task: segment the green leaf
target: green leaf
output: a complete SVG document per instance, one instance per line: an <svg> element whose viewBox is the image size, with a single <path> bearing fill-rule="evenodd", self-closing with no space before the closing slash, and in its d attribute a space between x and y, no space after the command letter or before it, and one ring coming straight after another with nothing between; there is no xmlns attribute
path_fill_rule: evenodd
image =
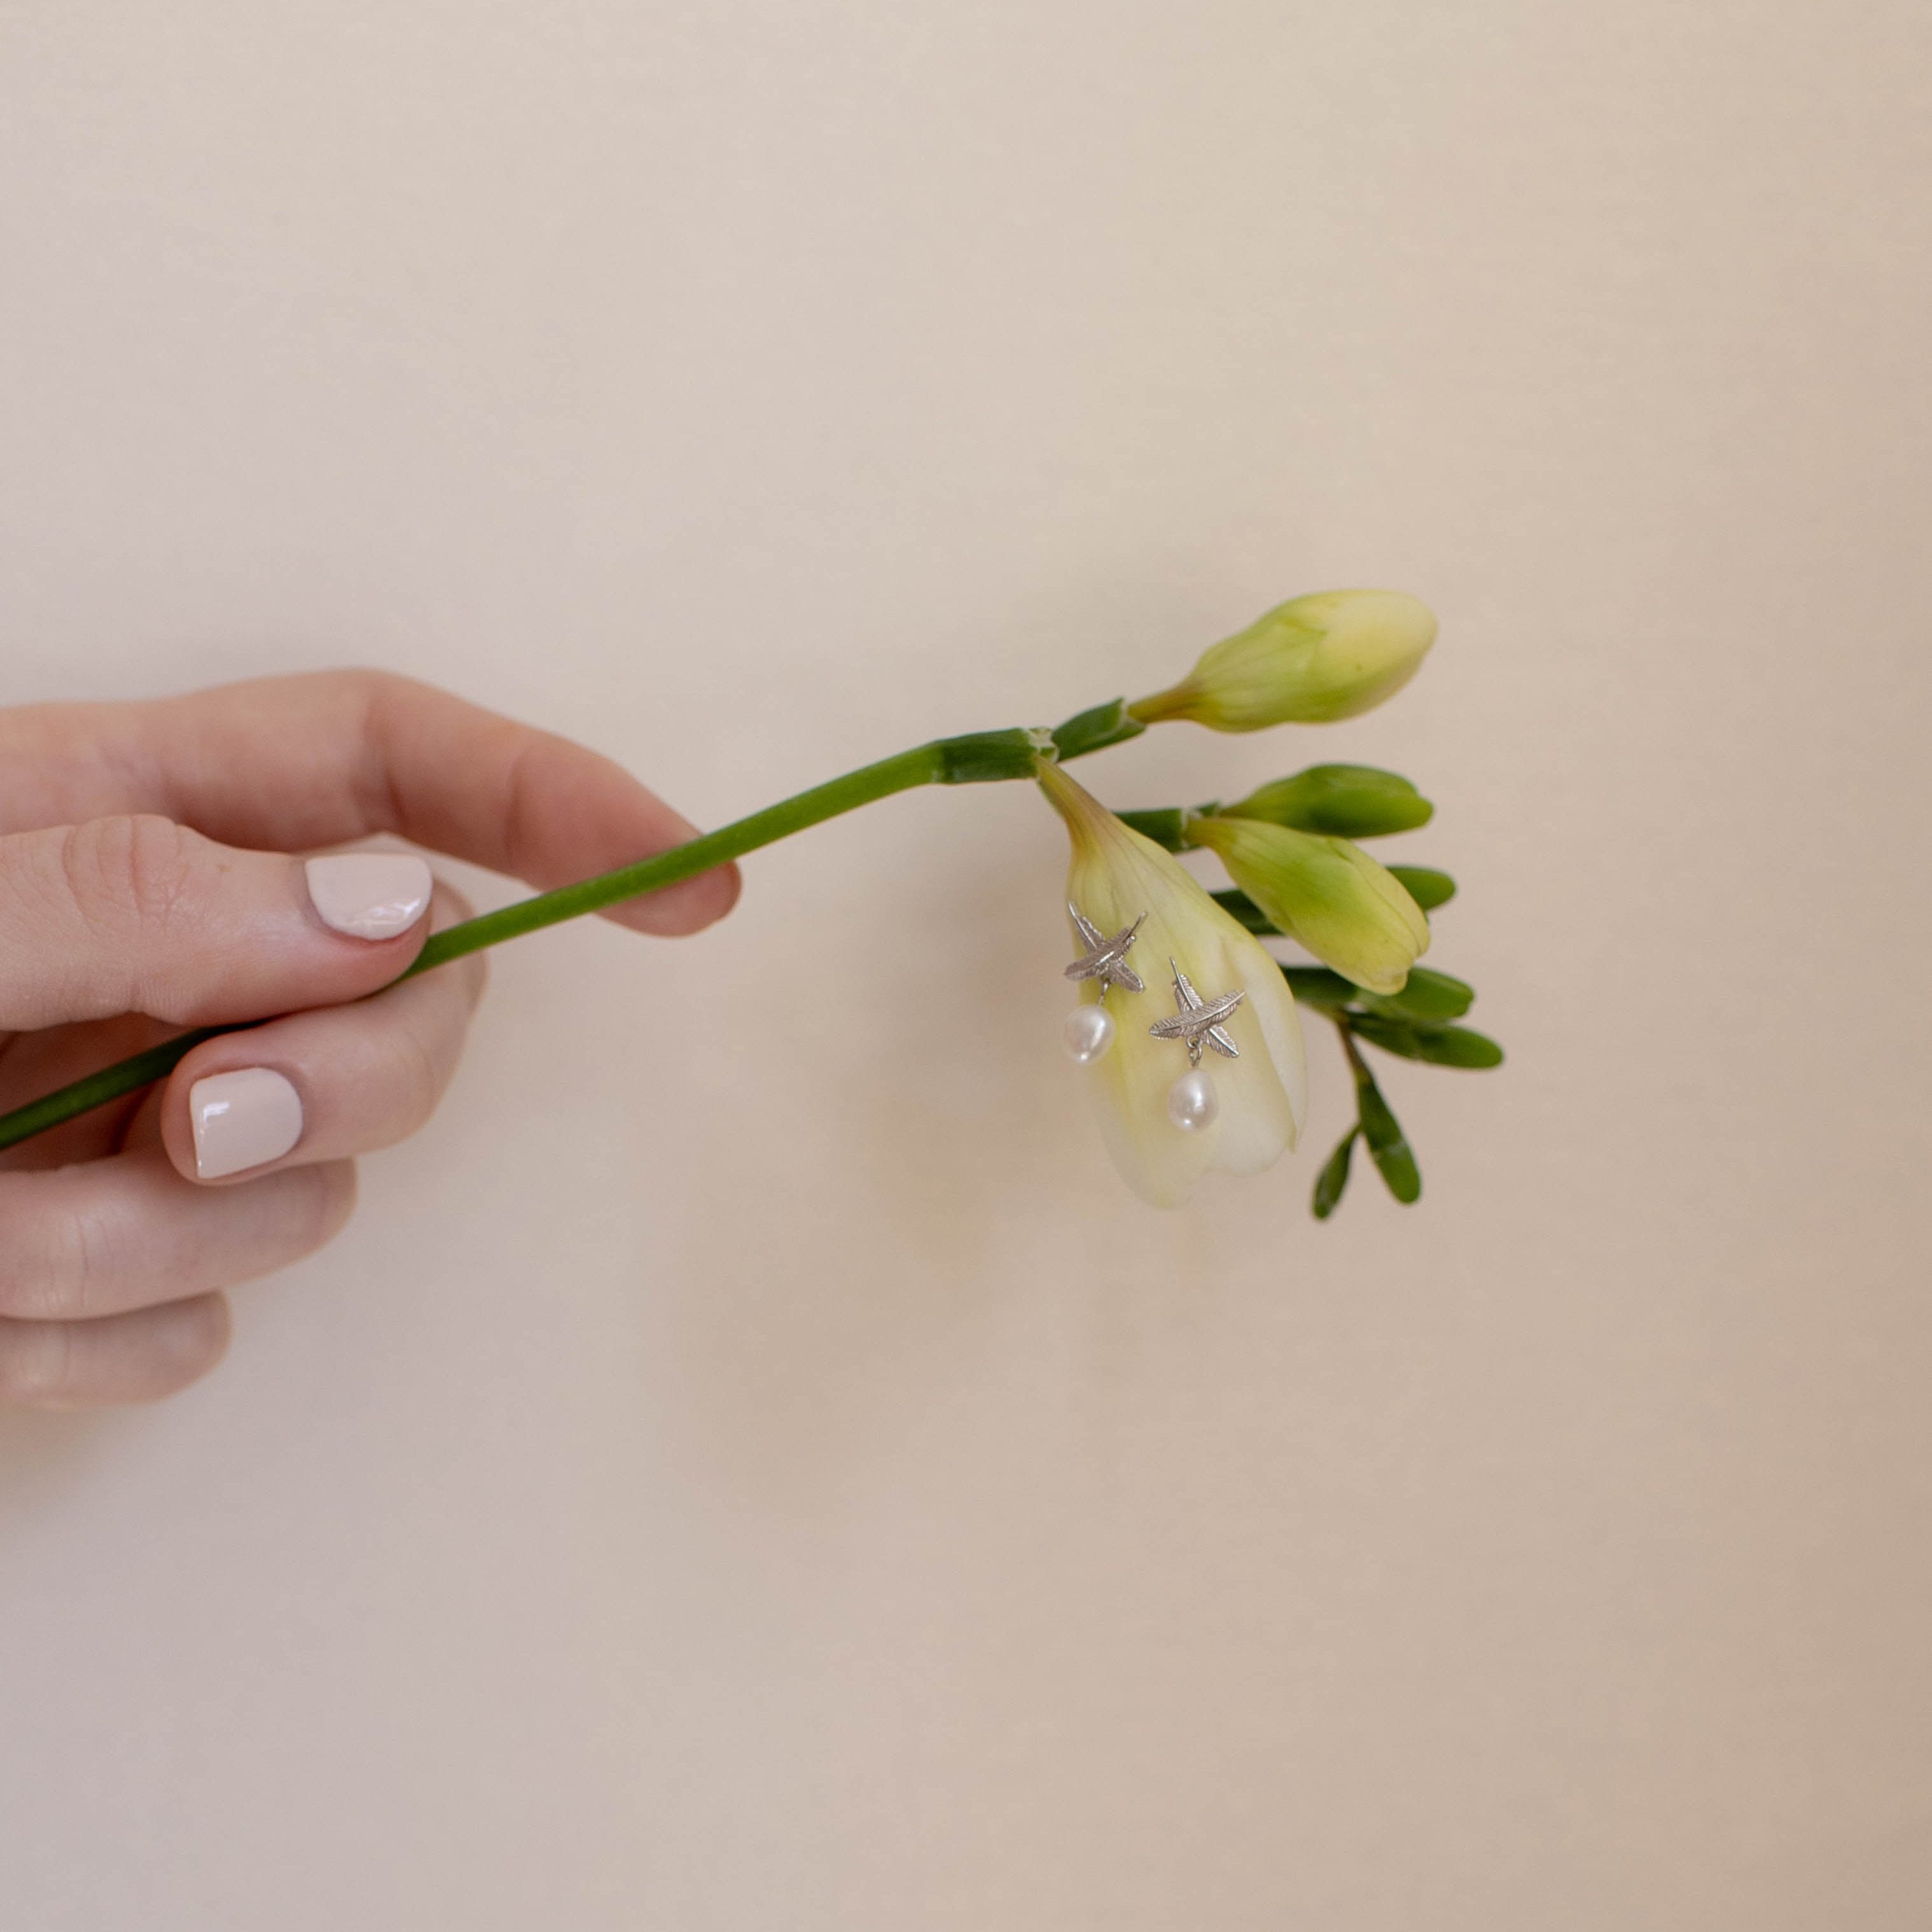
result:
<svg viewBox="0 0 1932 1932"><path fill-rule="evenodd" d="M1429 1025L1439 1025L1462 1017L1474 999L1473 988L1452 976L1430 969L1413 968L1402 991L1387 995L1363 992L1358 994L1358 1004L1368 1012Z"/></svg>
<svg viewBox="0 0 1932 1932"><path fill-rule="evenodd" d="M1407 865L1391 865L1386 868L1402 884L1425 914L1451 899L1456 892L1456 884L1450 874L1434 868Z"/></svg>
<svg viewBox="0 0 1932 1932"><path fill-rule="evenodd" d="M1123 823L1168 850L1176 853L1192 848L1184 830L1186 813L1180 808L1122 812L1116 814Z"/></svg>
<svg viewBox="0 0 1932 1932"><path fill-rule="evenodd" d="M1352 1150L1360 1130L1358 1126L1351 1129L1331 1154L1316 1179L1312 1200L1312 1214L1318 1220L1326 1220L1333 1213L1342 1198L1349 1178Z"/></svg>
<svg viewBox="0 0 1932 1932"><path fill-rule="evenodd" d="M1136 736L1146 730L1146 725L1129 714L1124 698L1079 712L1058 727L1051 735L1060 758L1064 760L1095 752Z"/></svg>
<svg viewBox="0 0 1932 1932"><path fill-rule="evenodd" d="M1325 968L1283 964L1280 969L1296 1000L1330 1014L1339 1012L1359 996L1359 989L1341 976Z"/></svg>
<svg viewBox="0 0 1932 1932"><path fill-rule="evenodd" d="M1434 808L1408 781L1393 772L1364 766L1334 764L1317 766L1262 788L1239 803L1225 808L1226 815L1259 820L1304 831L1358 839L1414 830L1430 820Z"/></svg>
<svg viewBox="0 0 1932 1932"><path fill-rule="evenodd" d="M1352 1028L1360 1038L1393 1054L1423 1062L1473 1070L1492 1069L1503 1064L1504 1052L1498 1044L1475 1030L1456 1026L1420 1026L1373 1014L1361 1014L1352 1018Z"/></svg>
<svg viewBox="0 0 1932 1932"><path fill-rule="evenodd" d="M1412 1204L1420 1196L1421 1181L1416 1161L1398 1123L1367 1069L1358 1063L1355 1068L1358 1114L1361 1131L1378 1170L1394 1197L1404 1204Z"/></svg>

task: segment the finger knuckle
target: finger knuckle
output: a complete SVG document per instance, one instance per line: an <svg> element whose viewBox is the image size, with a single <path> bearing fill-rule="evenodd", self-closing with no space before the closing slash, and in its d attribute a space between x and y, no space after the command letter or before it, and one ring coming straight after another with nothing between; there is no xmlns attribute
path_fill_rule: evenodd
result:
<svg viewBox="0 0 1932 1932"><path fill-rule="evenodd" d="M345 692L367 700L378 700L406 690L422 688L417 682L396 671L374 665L349 665L322 674Z"/></svg>
<svg viewBox="0 0 1932 1932"><path fill-rule="evenodd" d="M188 828L158 814L132 814L94 820L70 828L62 843L59 864L71 900L91 925L118 926L130 919L140 925L165 927L180 916L198 881L206 842Z"/></svg>
<svg viewBox="0 0 1932 1932"><path fill-rule="evenodd" d="M348 703L360 711L368 729L376 735L400 713L427 698L432 700L446 696L438 687L397 671L378 667L356 666L332 673Z"/></svg>
<svg viewBox="0 0 1932 1932"><path fill-rule="evenodd" d="M440 1100L448 1076L443 1056L425 1035L413 1030L404 1033L395 1042L393 1070L405 1131L413 1132L430 1118Z"/></svg>
<svg viewBox="0 0 1932 1932"><path fill-rule="evenodd" d="M0 1244L0 1319L38 1322L71 1319L90 1312L93 1288L104 1267L103 1233L96 1219L85 1212L62 1212L50 1202L30 1208L16 1200L5 1202L5 1238Z"/></svg>
<svg viewBox="0 0 1932 1932"><path fill-rule="evenodd" d="M370 827L398 829L406 816L397 790L394 767L385 752L391 721L406 705L408 692L421 688L414 681L386 670L358 667L325 674L335 683L336 700L354 718L362 748L354 782L362 819Z"/></svg>
<svg viewBox="0 0 1932 1932"><path fill-rule="evenodd" d="M121 1274L125 1241L117 1240L114 1217L98 1208L84 1207L64 1218L58 1236L59 1264L46 1276L50 1316L85 1320L98 1312L104 1298L102 1290Z"/></svg>

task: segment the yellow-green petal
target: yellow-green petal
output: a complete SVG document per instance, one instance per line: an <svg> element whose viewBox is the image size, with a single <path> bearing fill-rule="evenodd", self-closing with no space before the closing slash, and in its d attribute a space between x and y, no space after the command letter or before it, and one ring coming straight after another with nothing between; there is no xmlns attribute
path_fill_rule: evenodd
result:
<svg viewBox="0 0 1932 1932"><path fill-rule="evenodd" d="M1349 841L1241 818L1210 814L1190 819L1189 836L1220 856L1231 876L1274 924L1337 972L1376 994L1392 994L1400 991L1414 962L1427 949L1430 931L1419 906L1389 871Z"/></svg>

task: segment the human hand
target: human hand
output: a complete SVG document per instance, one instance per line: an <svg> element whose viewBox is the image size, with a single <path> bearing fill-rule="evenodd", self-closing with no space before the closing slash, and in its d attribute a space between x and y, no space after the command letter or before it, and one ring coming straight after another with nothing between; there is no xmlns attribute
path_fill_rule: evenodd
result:
<svg viewBox="0 0 1932 1932"><path fill-rule="evenodd" d="M165 1082L0 1154L0 1403L72 1407L155 1398L191 1382L220 1359L230 1330L224 1290L312 1252L342 1227L355 1199L355 1156L402 1139L428 1118L452 1073L485 974L478 953L379 992L408 967L429 932L470 910L419 859L395 853L294 856L386 832L549 889L682 843L695 830L614 764L582 747L388 674L350 671L264 680L151 703L37 706L0 712L0 1112L194 1026L266 1019L194 1048ZM736 869L725 866L614 909L608 916L641 932L685 934L722 917L737 896Z"/></svg>

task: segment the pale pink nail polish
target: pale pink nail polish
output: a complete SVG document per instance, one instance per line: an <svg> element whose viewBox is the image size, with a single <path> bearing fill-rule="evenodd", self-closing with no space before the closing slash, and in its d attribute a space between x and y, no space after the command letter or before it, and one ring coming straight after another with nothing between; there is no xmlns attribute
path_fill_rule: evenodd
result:
<svg viewBox="0 0 1932 1932"><path fill-rule="evenodd" d="M422 916L430 903L433 880L428 863L410 854L356 852L322 856L305 861L308 891L319 916L334 931L368 940L388 939L406 931Z"/></svg>
<svg viewBox="0 0 1932 1932"><path fill-rule="evenodd" d="M198 1175L203 1180L226 1177L274 1160L292 1148L302 1136L304 1111L295 1085L279 1072L265 1068L248 1068L211 1076L194 1082L188 1096Z"/></svg>

